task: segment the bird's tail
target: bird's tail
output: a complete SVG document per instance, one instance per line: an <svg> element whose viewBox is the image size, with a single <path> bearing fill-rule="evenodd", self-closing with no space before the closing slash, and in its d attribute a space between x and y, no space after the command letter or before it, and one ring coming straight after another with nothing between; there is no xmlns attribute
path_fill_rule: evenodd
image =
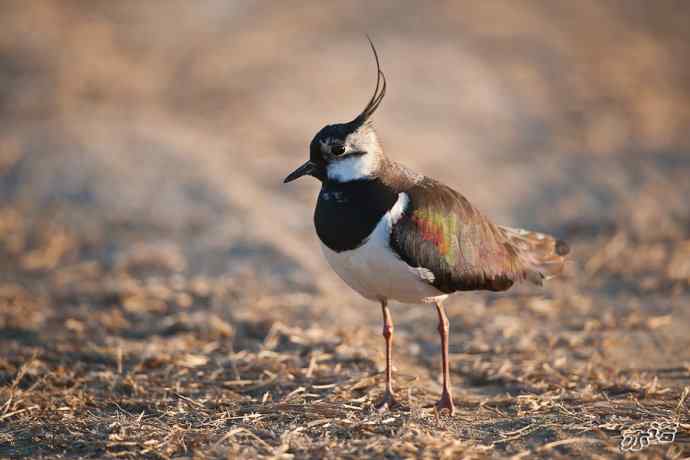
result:
<svg viewBox="0 0 690 460"><path fill-rule="evenodd" d="M541 285L543 279L549 279L560 274L563 270L566 258L570 251L568 244L549 235L521 229L499 226L500 231L505 235L509 243L516 251L519 258L526 270L528 279L536 284Z"/></svg>

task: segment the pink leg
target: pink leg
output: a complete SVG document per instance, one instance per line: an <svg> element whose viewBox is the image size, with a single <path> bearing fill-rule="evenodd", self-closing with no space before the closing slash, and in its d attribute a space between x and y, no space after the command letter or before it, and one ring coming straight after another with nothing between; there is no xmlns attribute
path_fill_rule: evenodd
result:
<svg viewBox="0 0 690 460"><path fill-rule="evenodd" d="M382 300L381 303L384 323L383 326L383 332L382 334L385 340L386 348L386 383L385 392L382 398L374 407L379 411L383 411L392 409L401 405L396 399L392 387L392 351L393 325L389 309L386 300Z"/></svg>
<svg viewBox="0 0 690 460"><path fill-rule="evenodd" d="M437 310L439 322L438 325L438 331L441 339L442 361L443 383L443 388L441 398L436 402L436 407L439 412L444 409L448 410L451 417L455 412L455 410L450 390L448 352L448 342L449 324L443 305L438 301L435 305Z"/></svg>

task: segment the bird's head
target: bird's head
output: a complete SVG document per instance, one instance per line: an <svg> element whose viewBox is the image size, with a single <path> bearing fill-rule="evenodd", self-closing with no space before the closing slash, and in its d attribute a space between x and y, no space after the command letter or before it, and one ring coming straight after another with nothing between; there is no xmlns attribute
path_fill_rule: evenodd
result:
<svg viewBox="0 0 690 460"><path fill-rule="evenodd" d="M377 65L377 81L375 91L364 110L351 121L346 123L327 125L318 132L310 143L310 159L286 177L284 183L290 182L305 175L310 175L322 181L329 180L343 182L362 179L374 176L384 159L383 152L370 119L380 104L386 92L386 83L385 76L381 70L378 56L373 43L369 40Z"/></svg>

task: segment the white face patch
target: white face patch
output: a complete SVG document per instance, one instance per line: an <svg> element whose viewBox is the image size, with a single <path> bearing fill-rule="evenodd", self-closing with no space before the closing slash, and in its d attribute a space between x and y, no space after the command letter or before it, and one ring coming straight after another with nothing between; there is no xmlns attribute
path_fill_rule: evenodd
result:
<svg viewBox="0 0 690 460"><path fill-rule="evenodd" d="M374 176L378 169L383 155L382 150L375 132L368 126L365 126L352 133L345 139L345 154L341 157L335 158L330 161L327 166L327 175L329 179L341 182L348 182ZM349 152L363 152L348 155ZM327 150L330 152L330 145Z"/></svg>
<svg viewBox="0 0 690 460"><path fill-rule="evenodd" d="M327 174L329 179L341 182L347 182L373 176L377 169L378 165L378 160L375 154L367 153L362 155L355 155L347 156L341 159L337 159L331 162L327 166Z"/></svg>

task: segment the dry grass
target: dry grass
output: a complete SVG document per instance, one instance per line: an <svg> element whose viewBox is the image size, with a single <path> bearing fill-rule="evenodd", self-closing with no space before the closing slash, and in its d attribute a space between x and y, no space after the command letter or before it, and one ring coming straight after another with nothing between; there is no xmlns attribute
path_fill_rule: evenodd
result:
<svg viewBox="0 0 690 460"><path fill-rule="evenodd" d="M410 4L376 2L365 19L356 5L246 7L221 1L193 7L189 2L17 2L5 6L0 22L0 457L124 458L522 458L623 457L619 445L623 431L658 420L679 423L675 443L645 448L639 458L682 458L690 453L690 215L688 208L690 161L688 68L687 9L659 2L651 12L644 2L581 2L576 10L546 2L439 5L437 10ZM575 253L566 275L541 290L524 287L502 295L466 294L449 300L451 370L458 413L451 419L426 408L440 393L435 315L421 307L394 306L396 388L409 410L378 415L370 406L382 393L383 344L378 308L355 297L329 272L319 254L309 219L316 185L279 188L280 179L304 158L308 137L326 120L343 119L366 99L372 82L363 31L374 34L392 87L378 119L386 148L394 157L456 186L500 222L551 231L570 241Z"/></svg>

